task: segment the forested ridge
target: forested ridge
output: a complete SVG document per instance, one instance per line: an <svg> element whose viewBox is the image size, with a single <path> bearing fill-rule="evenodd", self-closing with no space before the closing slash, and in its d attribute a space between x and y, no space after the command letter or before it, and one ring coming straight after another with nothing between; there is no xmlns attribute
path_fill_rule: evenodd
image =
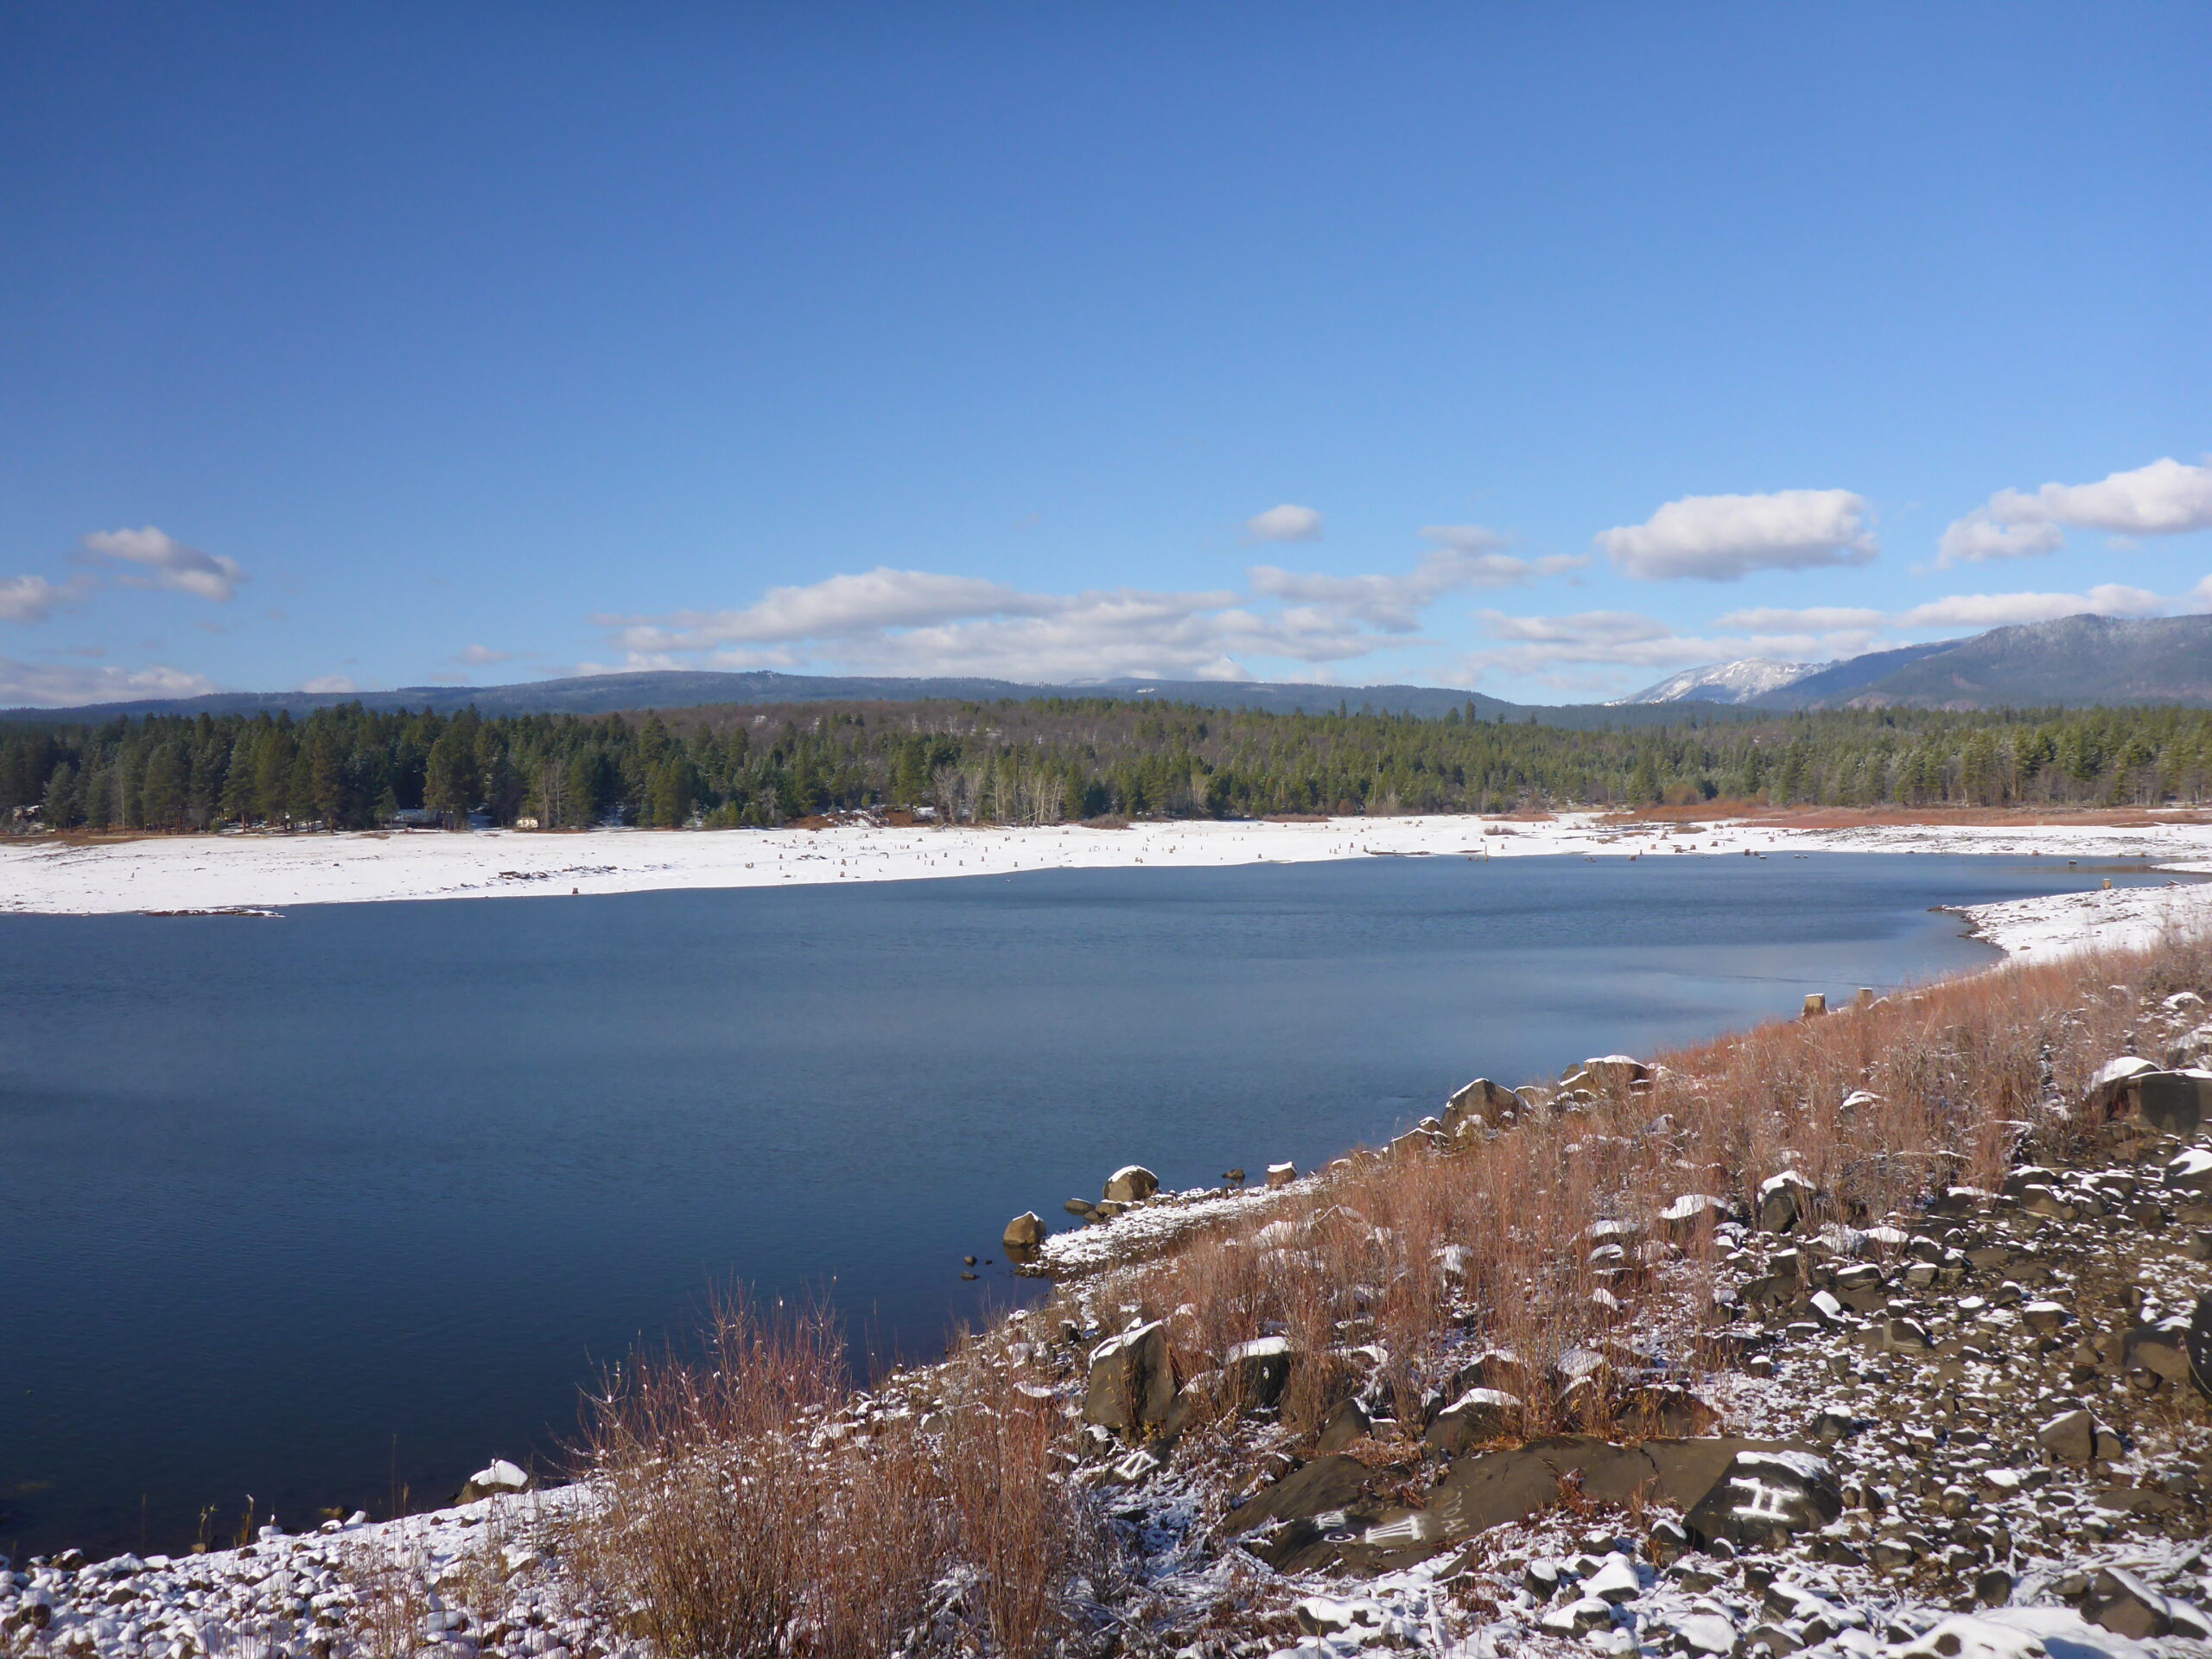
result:
<svg viewBox="0 0 2212 1659"><path fill-rule="evenodd" d="M2212 790L2212 713L2166 708L1967 713L1893 709L1786 715L1626 729L1572 729L1488 719L1468 709L1437 720L1361 712L1287 715L1088 698L1022 702L747 705L592 716L372 712L353 705L289 715L152 716L94 726L0 728L0 816L12 829L207 830L228 825L369 828L424 810L449 823L757 826L859 808L929 809L947 821L1042 823L1103 816L1232 817L1287 812L1391 813L1690 803L1711 798L1834 805L2197 804Z"/></svg>

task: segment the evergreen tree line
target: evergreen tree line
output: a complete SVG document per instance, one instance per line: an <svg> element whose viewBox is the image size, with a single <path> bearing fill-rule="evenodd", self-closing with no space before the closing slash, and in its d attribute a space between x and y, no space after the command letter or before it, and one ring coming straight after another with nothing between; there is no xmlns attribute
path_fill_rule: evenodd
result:
<svg viewBox="0 0 2212 1659"><path fill-rule="evenodd" d="M156 716L89 727L0 727L0 818L18 829L206 830L227 826L370 828L418 810L445 823L761 826L861 808L926 809L949 822L1052 823L1098 817L1243 817L1272 813L1382 814L1736 801L1840 805L2197 804L2212 790L2212 713L2170 707L1975 713L1892 709L1726 719L1687 712L1677 727L1579 730L1482 719L1471 707L1439 720L1360 712L1290 715L1084 698L1025 702L749 705L588 717L372 713L354 704L290 715Z"/></svg>

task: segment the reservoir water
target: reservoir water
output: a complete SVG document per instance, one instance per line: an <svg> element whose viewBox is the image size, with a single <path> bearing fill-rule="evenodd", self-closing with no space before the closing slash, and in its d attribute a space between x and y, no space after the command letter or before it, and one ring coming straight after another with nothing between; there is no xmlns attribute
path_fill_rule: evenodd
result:
<svg viewBox="0 0 2212 1659"><path fill-rule="evenodd" d="M1520 1081L1598 1051L1645 1051L1796 1011L1805 991L1897 985L1995 959L1935 906L2094 887L2100 874L2024 861L1891 855L1638 860L1389 858L1221 870L1059 872L850 887L310 907L265 919L0 917L0 1552L186 1548L202 1526L226 1539L247 1507L304 1528L323 1510L442 1502L491 1456L544 1459L575 1431L579 1386L634 1345L684 1330L712 1287L741 1280L770 1294L824 1284L877 1351L933 1357L950 1325L1036 1291L995 1263L963 1284L962 1255L995 1259L1004 1220L1031 1207L1061 1224L1061 1205L1134 1160L1180 1186L1290 1157L1304 1167L1410 1124L1477 1072Z"/></svg>

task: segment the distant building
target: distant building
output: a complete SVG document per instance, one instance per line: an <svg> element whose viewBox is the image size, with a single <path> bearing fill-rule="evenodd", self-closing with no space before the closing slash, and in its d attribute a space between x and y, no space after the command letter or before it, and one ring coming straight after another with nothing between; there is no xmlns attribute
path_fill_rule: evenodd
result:
<svg viewBox="0 0 2212 1659"><path fill-rule="evenodd" d="M443 815L440 812L423 807L401 809L392 816L391 822L394 827L404 829L432 829L442 827Z"/></svg>

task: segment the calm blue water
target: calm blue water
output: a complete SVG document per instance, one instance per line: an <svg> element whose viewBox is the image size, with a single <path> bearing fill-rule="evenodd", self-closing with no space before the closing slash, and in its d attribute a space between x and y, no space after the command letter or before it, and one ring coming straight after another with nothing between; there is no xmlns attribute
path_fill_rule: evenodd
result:
<svg viewBox="0 0 2212 1659"><path fill-rule="evenodd" d="M1821 856L1642 861L1386 859L1230 870L1050 873L842 888L299 908L284 919L0 918L0 1550L188 1543L205 1505L232 1531L247 1497L297 1526L326 1504L385 1511L396 1482L439 1502L491 1455L543 1455L575 1428L578 1384L636 1343L684 1328L715 1282L784 1291L823 1281L882 1349L931 1356L950 1325L1027 1292L997 1266L963 1285L961 1255L995 1257L1004 1219L1027 1207L1048 1216L1131 1160L1182 1185L1289 1157L1306 1166L1407 1125L1477 1072L1519 1080L1596 1052L1649 1049L1796 1010L1805 991L1891 984L1993 959L1929 907L2095 885L2097 873L1959 857Z"/></svg>

